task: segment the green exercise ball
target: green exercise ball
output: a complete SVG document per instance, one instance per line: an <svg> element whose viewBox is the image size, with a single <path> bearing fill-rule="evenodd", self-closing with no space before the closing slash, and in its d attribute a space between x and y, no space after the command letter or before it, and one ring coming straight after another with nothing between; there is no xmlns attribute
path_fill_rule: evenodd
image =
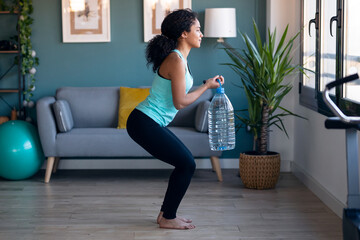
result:
<svg viewBox="0 0 360 240"><path fill-rule="evenodd" d="M13 180L20 180L28 178L34 175L41 167L44 161L44 156L36 128L31 124L27 122L19 120L15 120L6 122L0 125L0 176L6 179Z"/></svg>

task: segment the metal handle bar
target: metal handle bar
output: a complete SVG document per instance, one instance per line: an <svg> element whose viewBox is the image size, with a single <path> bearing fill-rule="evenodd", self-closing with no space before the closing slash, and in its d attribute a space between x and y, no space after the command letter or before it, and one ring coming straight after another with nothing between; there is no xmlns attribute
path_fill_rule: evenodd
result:
<svg viewBox="0 0 360 240"><path fill-rule="evenodd" d="M309 35L311 38L311 24L314 23L315 25L315 29L318 30L319 28L319 12L316 12L315 17L315 18L310 20L309 22L309 26L308 31L309 29Z"/></svg>
<svg viewBox="0 0 360 240"><path fill-rule="evenodd" d="M343 113L331 99L329 95L329 93L330 89L348 82L353 81L359 79L359 78L358 74L354 74L344 78L331 82L327 84L323 93L323 100L334 114L339 117L342 122L346 123L350 123L359 124L360 122L360 117L356 116L348 116Z"/></svg>

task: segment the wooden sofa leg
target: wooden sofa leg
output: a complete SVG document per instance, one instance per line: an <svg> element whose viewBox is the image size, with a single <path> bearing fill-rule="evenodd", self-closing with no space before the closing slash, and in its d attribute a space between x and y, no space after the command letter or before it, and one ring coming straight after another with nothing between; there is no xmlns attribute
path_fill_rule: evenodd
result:
<svg viewBox="0 0 360 240"><path fill-rule="evenodd" d="M218 181L222 182L223 180L222 175L221 168L219 160L219 158L214 156L212 156L210 157L211 161L212 167L215 171L217 175Z"/></svg>
<svg viewBox="0 0 360 240"><path fill-rule="evenodd" d="M52 173L56 173L56 171L57 171L60 159L59 157L55 157L55 160L53 168Z"/></svg>
<svg viewBox="0 0 360 240"><path fill-rule="evenodd" d="M51 174L53 169L55 158L56 157L48 157L47 162L47 164L45 176L45 183L48 183L50 180Z"/></svg>

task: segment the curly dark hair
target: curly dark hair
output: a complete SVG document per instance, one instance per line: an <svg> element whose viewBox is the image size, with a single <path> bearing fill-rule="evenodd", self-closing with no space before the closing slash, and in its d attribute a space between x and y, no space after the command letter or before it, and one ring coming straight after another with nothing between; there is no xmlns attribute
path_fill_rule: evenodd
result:
<svg viewBox="0 0 360 240"><path fill-rule="evenodd" d="M166 16L161 25L161 35L156 36L150 40L147 46L146 51L147 66L152 65L154 66L152 68L155 73L165 58L167 57L169 53L177 47L177 40L181 35L185 31L190 32L191 27L194 23L197 18L197 14L189 9L180 9L173 12Z"/></svg>

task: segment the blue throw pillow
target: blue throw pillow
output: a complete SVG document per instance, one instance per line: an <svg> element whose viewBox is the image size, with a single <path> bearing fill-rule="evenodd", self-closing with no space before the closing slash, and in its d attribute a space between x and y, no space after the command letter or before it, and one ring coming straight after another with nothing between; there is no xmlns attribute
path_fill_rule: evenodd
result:
<svg viewBox="0 0 360 240"><path fill-rule="evenodd" d="M71 112L69 103L65 100L58 100L54 103L53 104L53 109L57 125L59 131L62 132L67 132L71 130L73 128L74 124L72 114Z"/></svg>

